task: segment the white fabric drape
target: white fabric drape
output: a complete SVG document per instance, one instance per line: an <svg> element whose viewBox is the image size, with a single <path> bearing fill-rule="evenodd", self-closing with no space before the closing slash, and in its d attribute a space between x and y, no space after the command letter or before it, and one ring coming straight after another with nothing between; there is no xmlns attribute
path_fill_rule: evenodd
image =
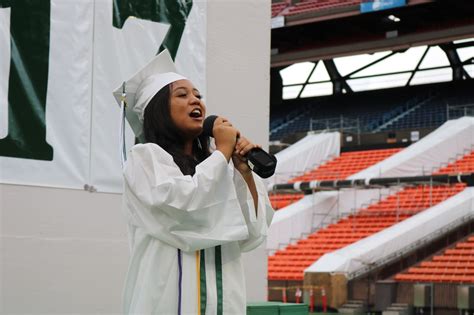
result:
<svg viewBox="0 0 474 315"><path fill-rule="evenodd" d="M275 154L277 161L277 166L275 171L275 175L265 180L268 187L274 184L286 183L290 179L303 173L335 157L339 156L340 152L340 132L331 132L333 133L310 134L300 140L289 147Z"/></svg>

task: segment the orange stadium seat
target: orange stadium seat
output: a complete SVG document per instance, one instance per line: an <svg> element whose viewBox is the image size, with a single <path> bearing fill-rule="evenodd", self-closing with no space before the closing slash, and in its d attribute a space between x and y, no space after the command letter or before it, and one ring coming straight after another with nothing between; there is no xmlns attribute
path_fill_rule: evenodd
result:
<svg viewBox="0 0 474 315"><path fill-rule="evenodd" d="M304 0L297 3L292 7L288 11L285 15L293 15L307 13L329 9L340 8L338 7L357 6L360 4L361 0Z"/></svg>
<svg viewBox="0 0 474 315"><path fill-rule="evenodd" d="M286 2L282 1L283 2L276 2L272 3L272 17L274 17L276 16L284 10L288 5Z"/></svg>

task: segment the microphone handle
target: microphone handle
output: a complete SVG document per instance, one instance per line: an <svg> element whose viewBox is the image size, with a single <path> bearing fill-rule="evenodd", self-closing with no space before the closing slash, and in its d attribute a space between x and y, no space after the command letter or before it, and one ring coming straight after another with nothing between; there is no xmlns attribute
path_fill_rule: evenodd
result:
<svg viewBox="0 0 474 315"><path fill-rule="evenodd" d="M268 153L260 148L253 148L246 154L247 162L248 166L258 175L263 178L267 178L273 175L275 171L277 162L276 157L273 155Z"/></svg>

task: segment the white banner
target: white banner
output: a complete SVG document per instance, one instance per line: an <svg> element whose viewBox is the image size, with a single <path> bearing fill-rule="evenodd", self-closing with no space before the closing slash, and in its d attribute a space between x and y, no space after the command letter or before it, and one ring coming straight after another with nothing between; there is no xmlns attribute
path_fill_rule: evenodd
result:
<svg viewBox="0 0 474 315"><path fill-rule="evenodd" d="M189 78L205 95L206 33L206 5L204 1L177 1L164 9L160 0L51 0L41 2L32 7L28 4L12 2L11 6L0 9L0 182L4 183L84 189L85 184L101 192L120 192L122 184L119 150L119 109L112 95L112 90L143 66L164 47L175 50L178 71ZM37 39L46 44L41 52L45 57L39 61L34 59L36 49L31 49L25 42ZM34 25L41 30L31 39L22 37L22 29L31 32ZM133 145L134 138L129 128L128 133L128 146ZM47 92L45 97L41 98L41 87ZM48 88L40 84L42 77ZM29 121L39 122L30 126ZM28 19L30 12L34 20ZM41 142L42 127L44 136Z"/></svg>
<svg viewBox="0 0 474 315"><path fill-rule="evenodd" d="M6 89L1 89L0 101L7 110L2 112L2 130L6 131L0 142L0 182L6 183L74 188L82 188L88 179L89 165L90 119L91 98L92 42L93 26L91 18L93 13L93 1L70 1L52 0L50 7L38 5L31 8L40 18L33 16L33 12L24 12L28 5L18 5L13 1L10 8L0 8L1 28L1 64L0 82L9 82ZM32 39L22 35L23 31L31 32ZM6 33L4 28L10 26L10 32ZM33 54L38 54L37 59L32 59ZM30 124L35 127L28 131ZM34 20L22 20L29 17ZM41 85L47 79L47 85ZM7 99L9 106L4 105ZM42 124L36 120L43 120Z"/></svg>

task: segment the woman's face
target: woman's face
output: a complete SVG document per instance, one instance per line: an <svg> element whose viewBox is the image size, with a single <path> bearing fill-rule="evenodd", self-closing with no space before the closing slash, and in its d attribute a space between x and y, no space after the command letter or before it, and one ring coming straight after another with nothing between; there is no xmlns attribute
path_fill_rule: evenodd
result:
<svg viewBox="0 0 474 315"><path fill-rule="evenodd" d="M179 80L171 83L170 104L170 114L172 120L176 126L184 135L187 139L194 139L202 133L204 120L206 112L206 108L201 99L201 95L200 93L189 80Z"/></svg>

